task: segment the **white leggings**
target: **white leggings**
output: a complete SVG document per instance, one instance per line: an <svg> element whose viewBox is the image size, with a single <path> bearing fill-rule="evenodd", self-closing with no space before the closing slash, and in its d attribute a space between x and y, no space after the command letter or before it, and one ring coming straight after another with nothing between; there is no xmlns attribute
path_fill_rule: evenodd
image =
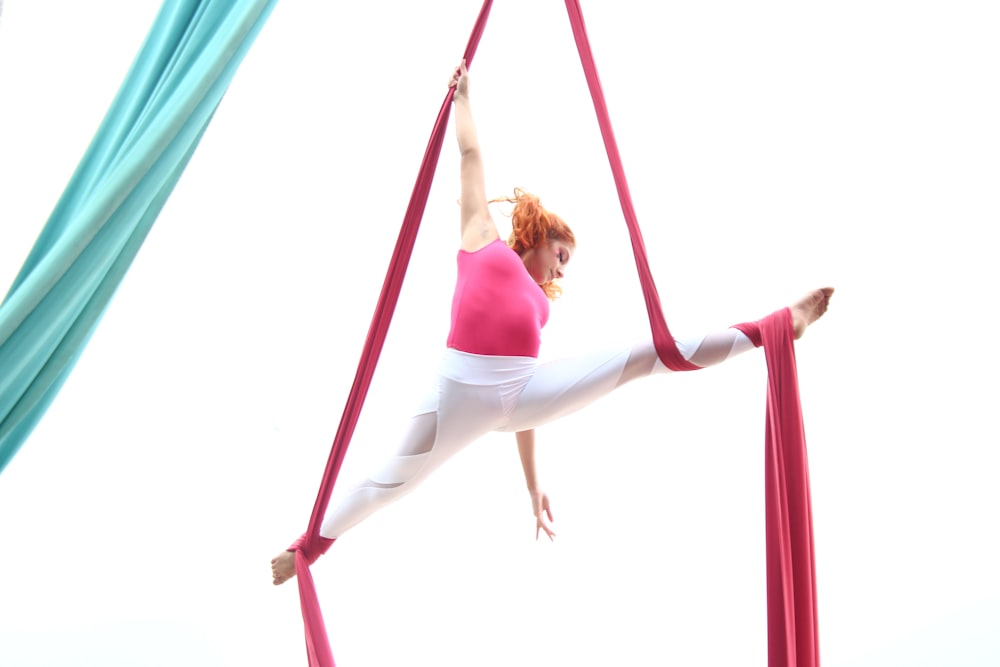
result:
<svg viewBox="0 0 1000 667"><path fill-rule="evenodd" d="M669 370L658 360L653 344L649 341L632 347L541 363L530 357L482 356L447 348L441 364L436 388L427 396L410 422L398 451L373 474L347 492L339 502L327 511L320 533L325 538L337 538L379 509L410 493L445 462L474 440L492 431L516 432L532 429L578 410L633 379ZM731 328L691 341L678 341L678 348L687 360L701 367L713 365L755 347L741 331Z"/></svg>

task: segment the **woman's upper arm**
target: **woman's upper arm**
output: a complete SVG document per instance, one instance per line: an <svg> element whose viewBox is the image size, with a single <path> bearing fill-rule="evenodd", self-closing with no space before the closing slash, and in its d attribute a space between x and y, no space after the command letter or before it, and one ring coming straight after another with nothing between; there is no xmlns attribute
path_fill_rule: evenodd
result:
<svg viewBox="0 0 1000 667"><path fill-rule="evenodd" d="M476 251L499 238L499 233L490 213L486 197L484 172L482 156L478 146L463 152L461 159L461 246L463 250Z"/></svg>

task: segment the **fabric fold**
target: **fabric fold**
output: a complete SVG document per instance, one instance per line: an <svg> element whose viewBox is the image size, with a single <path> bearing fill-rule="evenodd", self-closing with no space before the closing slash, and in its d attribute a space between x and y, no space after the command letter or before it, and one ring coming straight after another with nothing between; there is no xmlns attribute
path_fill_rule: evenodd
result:
<svg viewBox="0 0 1000 667"><path fill-rule="evenodd" d="M93 139L0 306L0 472L5 468L40 420L66 380L196 148L243 59L270 14L276 0L248 0L239 4L224 0L180 0L164 3Z"/></svg>

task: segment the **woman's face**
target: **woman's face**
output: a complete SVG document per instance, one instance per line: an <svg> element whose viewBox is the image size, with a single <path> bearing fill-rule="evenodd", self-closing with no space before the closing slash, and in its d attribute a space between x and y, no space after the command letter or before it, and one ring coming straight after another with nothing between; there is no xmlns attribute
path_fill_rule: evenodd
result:
<svg viewBox="0 0 1000 667"><path fill-rule="evenodd" d="M529 274L536 283L541 284L563 277L565 266L569 261L574 250L571 244L558 240L550 240L529 250L522 255L522 259Z"/></svg>

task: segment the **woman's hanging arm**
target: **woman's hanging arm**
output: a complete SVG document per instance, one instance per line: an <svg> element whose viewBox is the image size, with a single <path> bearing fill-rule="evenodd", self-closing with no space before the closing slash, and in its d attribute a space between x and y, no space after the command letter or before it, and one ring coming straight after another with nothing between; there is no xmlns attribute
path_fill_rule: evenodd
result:
<svg viewBox="0 0 1000 667"><path fill-rule="evenodd" d="M550 525L553 520L548 496L542 491L538 482L535 458L535 430L530 430L516 432L516 436L520 458L536 521L536 541L543 530L551 541L556 535Z"/></svg>

